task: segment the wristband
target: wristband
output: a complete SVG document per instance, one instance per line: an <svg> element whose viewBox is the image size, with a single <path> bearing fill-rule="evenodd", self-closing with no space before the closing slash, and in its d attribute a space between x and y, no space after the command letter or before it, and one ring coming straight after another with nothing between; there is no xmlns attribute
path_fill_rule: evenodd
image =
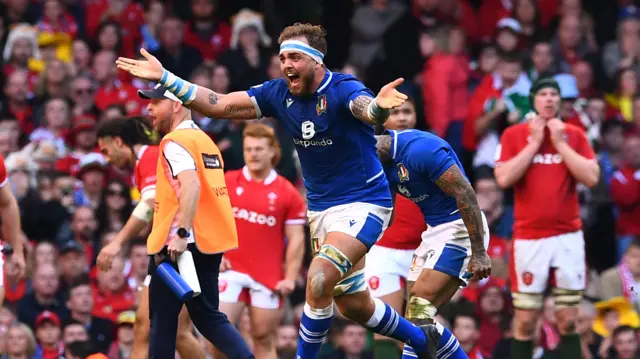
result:
<svg viewBox="0 0 640 359"><path fill-rule="evenodd" d="M376 103L375 100L371 101L368 107L368 113L370 118L375 124L380 125L384 124L388 118L390 113L391 112L387 109L383 109L379 107Z"/></svg>
<svg viewBox="0 0 640 359"><path fill-rule="evenodd" d="M193 84L178 77L172 73L166 70L164 70L160 80L160 84L166 88L170 92L176 96L184 105L189 104L195 100L198 86Z"/></svg>

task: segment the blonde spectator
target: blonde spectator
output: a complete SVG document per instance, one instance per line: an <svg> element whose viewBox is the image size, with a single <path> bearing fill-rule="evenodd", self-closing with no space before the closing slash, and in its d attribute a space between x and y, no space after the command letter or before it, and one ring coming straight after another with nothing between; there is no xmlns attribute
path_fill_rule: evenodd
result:
<svg viewBox="0 0 640 359"><path fill-rule="evenodd" d="M33 359L36 352L36 339L31 329L26 325L22 323L17 323L8 329L6 337L6 354L1 358L6 359Z"/></svg>
<svg viewBox="0 0 640 359"><path fill-rule="evenodd" d="M5 160L5 165L8 177L14 194L18 200L19 200L26 196L30 189L37 187L37 177L38 165L27 154L20 152L13 152Z"/></svg>
<svg viewBox="0 0 640 359"><path fill-rule="evenodd" d="M69 94L69 86L71 82L71 70L69 65L58 59L53 59L46 63L44 70L39 79L35 92L37 99L42 100L54 97L67 97Z"/></svg>

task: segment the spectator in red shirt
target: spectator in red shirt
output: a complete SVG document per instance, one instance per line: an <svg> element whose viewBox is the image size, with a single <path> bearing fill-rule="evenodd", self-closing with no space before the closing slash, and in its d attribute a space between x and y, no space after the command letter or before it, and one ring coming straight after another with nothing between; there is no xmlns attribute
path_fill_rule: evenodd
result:
<svg viewBox="0 0 640 359"><path fill-rule="evenodd" d="M468 59L459 53L463 46L459 48L451 48L456 29L447 27L442 27L434 32L436 47L435 52L425 64L425 69L422 75L423 95L425 102L425 113L429 126L434 133L448 142L457 154L461 154L462 144L462 130L464 119L467 114L468 91L469 69Z"/></svg>
<svg viewBox="0 0 640 359"><path fill-rule="evenodd" d="M78 31L78 27L74 19L70 14L66 12L59 0L43 0L43 15L36 25L39 32L45 32L55 34L63 34L67 36L71 39L75 38Z"/></svg>
<svg viewBox="0 0 640 359"><path fill-rule="evenodd" d="M37 316L35 324L35 334L38 344L36 352L40 359L58 359L63 351L63 348L61 344L61 321L58 315L50 311L44 311Z"/></svg>
<svg viewBox="0 0 640 359"><path fill-rule="evenodd" d="M95 96L95 104L99 110L105 111L109 105L119 104L124 105L128 114L132 115L140 112L142 104L137 95L137 89L131 85L123 82L118 79L118 72L115 63L117 56L113 51L108 51L104 50L97 53L94 58L93 67L94 76L99 85L98 89Z"/></svg>
<svg viewBox="0 0 640 359"><path fill-rule="evenodd" d="M113 258L111 268L107 271L97 271L97 282L93 287L93 294L94 302L93 315L110 320L115 324L119 314L127 310L131 310L134 304L134 294L127 284L124 274L124 261L122 257L118 256Z"/></svg>
<svg viewBox="0 0 640 359"><path fill-rule="evenodd" d="M232 33L231 28L226 22L216 19L215 12L216 7L214 0L191 0L191 11L194 19L185 25L185 31L184 40L186 44L200 50L206 63L212 64L216 60L217 56L229 48Z"/></svg>
<svg viewBox="0 0 640 359"><path fill-rule="evenodd" d="M613 200L619 211L617 222L618 248L619 259L631 242L634 236L640 236L640 223L638 219L640 218L640 134L636 132L632 132L627 135L624 142L623 149L624 166L619 171L615 172L611 181L610 189Z"/></svg>
<svg viewBox="0 0 640 359"><path fill-rule="evenodd" d="M137 47L141 42L139 29L144 23L144 10L140 4L131 0L94 0L88 2L86 8L86 13L87 29L90 36L95 37L97 30L102 22L109 20L113 20L118 22L122 28L122 54L128 57L134 57Z"/></svg>

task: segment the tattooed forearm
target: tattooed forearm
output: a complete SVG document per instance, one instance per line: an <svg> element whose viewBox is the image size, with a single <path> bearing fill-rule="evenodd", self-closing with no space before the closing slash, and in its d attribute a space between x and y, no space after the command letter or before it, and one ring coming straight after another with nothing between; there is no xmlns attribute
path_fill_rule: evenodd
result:
<svg viewBox="0 0 640 359"><path fill-rule="evenodd" d="M457 205L464 223L469 233L473 252L485 251L484 242L484 229L482 215L477 200L475 192L457 165L453 165L442 174L436 183L441 190L451 196L456 198Z"/></svg>
<svg viewBox="0 0 640 359"><path fill-rule="evenodd" d="M377 143L377 153L379 158L382 163L386 163L392 159L391 152L391 135L381 135L376 137Z"/></svg>
<svg viewBox="0 0 640 359"><path fill-rule="evenodd" d="M233 117L236 116L246 116L252 113L256 109L252 106L245 106L231 105L232 104L225 106L225 107L224 111L225 115Z"/></svg>
<svg viewBox="0 0 640 359"><path fill-rule="evenodd" d="M382 125L388 118L390 113L389 110L382 109L376 106L374 102L375 100L374 98L367 96L360 96L351 102L350 106L352 114L357 118L362 121L369 123L373 125Z"/></svg>

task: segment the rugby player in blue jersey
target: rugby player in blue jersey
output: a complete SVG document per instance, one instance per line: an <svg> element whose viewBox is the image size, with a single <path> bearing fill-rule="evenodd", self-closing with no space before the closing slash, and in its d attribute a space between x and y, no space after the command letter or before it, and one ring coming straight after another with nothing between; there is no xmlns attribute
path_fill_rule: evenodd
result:
<svg viewBox="0 0 640 359"><path fill-rule="evenodd" d="M417 325L433 324L438 308L450 300L461 285L466 285L466 281L472 277L479 280L488 277L491 272L491 262L486 250L489 243L489 232L486 220L478 205L475 193L465 174L458 157L446 141L430 133L416 130L388 131L377 137L378 153L392 190L416 203L424 216L428 228L422 235L422 242L415 252L408 277L409 299L406 318ZM437 358L457 359L468 358L449 330L437 323L437 331L441 334L437 351ZM411 346L406 344L402 355L404 359L420 357Z"/></svg>
<svg viewBox="0 0 640 359"><path fill-rule="evenodd" d="M373 126L385 123L391 109L403 104L408 97L395 89L404 81L399 79L383 87L376 96L353 76L328 71L323 62L327 47L324 30L319 26L298 23L283 30L279 38L282 78L266 82L245 91L222 94L192 84L165 70L158 60L142 49L143 60L118 58L117 67L137 77L159 82L180 99L186 106L211 118L226 119L252 119L266 117L275 117L293 138L300 159L309 207L308 216L315 257L309 269L305 306L299 332L298 359L315 359L330 326L334 300L343 315L376 332L410 344L420 358L434 359L439 334L435 325L427 324L416 327L380 300L371 298L364 276L364 257L389 224L393 206L391 192L381 164L377 156Z"/></svg>

